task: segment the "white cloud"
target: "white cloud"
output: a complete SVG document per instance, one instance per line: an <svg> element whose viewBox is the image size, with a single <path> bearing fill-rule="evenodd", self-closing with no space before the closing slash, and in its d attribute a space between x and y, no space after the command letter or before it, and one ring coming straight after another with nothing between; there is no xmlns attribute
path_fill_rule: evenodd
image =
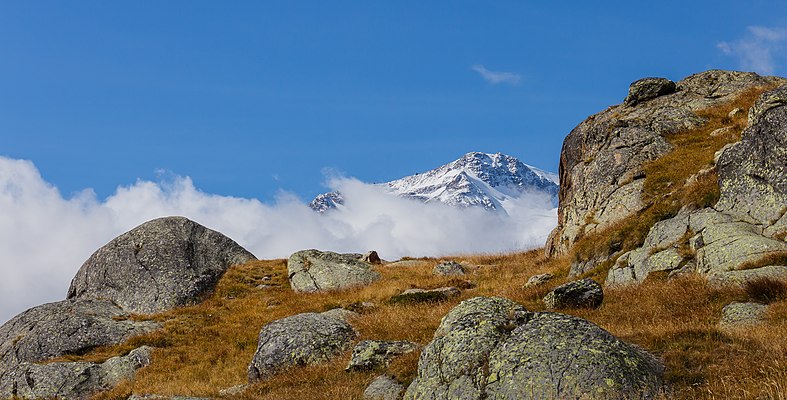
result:
<svg viewBox="0 0 787 400"><path fill-rule="evenodd" d="M119 234L153 218L171 215L183 215L229 236L261 258L283 258L297 250L313 248L343 252L361 252L374 249L384 258L395 259L405 256L439 255L480 252L499 252L541 246L556 223L556 212L552 208L548 196L529 196L505 203L509 215L473 209L461 210L440 204L425 204L388 195L379 187L348 178L329 178L328 187L343 192L346 207L320 215L314 212L292 194L281 193L273 204L265 204L257 200L208 194L195 188L190 178L162 174L165 180L154 182L140 180L129 186L119 187L111 197L101 202L90 189L65 199L55 187L43 180L33 162L0 157L0 275L0 324L25 309L45 302L62 300L72 277L91 253Z"/></svg>
<svg viewBox="0 0 787 400"><path fill-rule="evenodd" d="M478 64L471 67L471 69L477 72L488 82L492 84L507 83L505 84L515 85L519 84L522 78L521 75L515 73L509 72L501 72L493 71L489 70L482 65Z"/></svg>
<svg viewBox="0 0 787 400"><path fill-rule="evenodd" d="M717 43L717 47L725 54L737 58L742 69L756 72L763 74L773 74L776 66L773 54L782 49L782 45L787 37L787 30L780 28L773 28L758 26L749 26L747 34L742 39L732 42L721 42Z"/></svg>

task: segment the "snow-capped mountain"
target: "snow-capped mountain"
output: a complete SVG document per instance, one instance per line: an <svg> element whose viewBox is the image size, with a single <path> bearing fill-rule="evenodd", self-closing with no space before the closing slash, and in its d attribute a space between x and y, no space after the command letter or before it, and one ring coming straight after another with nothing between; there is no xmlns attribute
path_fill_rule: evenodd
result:
<svg viewBox="0 0 787 400"><path fill-rule="evenodd" d="M379 185L387 188L390 193L403 197L415 199L425 202L438 202L459 207L482 207L489 210L504 210L503 204L506 200L519 197L527 193L542 193L551 197L555 205L558 188L556 175L525 164L514 157L499 153L495 154L472 152L452 162L429 171L409 176ZM319 212L324 212L342 205L344 200L339 192L331 192L317 196L310 204L311 208Z"/></svg>

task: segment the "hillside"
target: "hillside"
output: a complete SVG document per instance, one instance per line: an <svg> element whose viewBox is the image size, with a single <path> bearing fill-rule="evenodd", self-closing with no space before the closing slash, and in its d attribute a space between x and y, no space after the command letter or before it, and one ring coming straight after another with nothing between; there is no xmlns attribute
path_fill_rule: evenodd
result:
<svg viewBox="0 0 787 400"><path fill-rule="evenodd" d="M255 260L229 238L179 217L145 223L98 250L77 274L68 299L29 310L0 327L0 396L40 397L62 396L69 387L80 397L99 399L169 399L175 396L252 399L471 398L526 398L785 399L787 393L787 79L726 71L706 71L675 83L658 77L634 81L624 102L590 117L568 134L561 153L558 225L544 249L518 253L382 261L375 253L343 255L316 251L298 252L288 260ZM346 371L351 360L368 354L352 349L373 340L384 350L365 350L385 362ZM363 392L381 375L388 375L388 394L374 397Z"/></svg>

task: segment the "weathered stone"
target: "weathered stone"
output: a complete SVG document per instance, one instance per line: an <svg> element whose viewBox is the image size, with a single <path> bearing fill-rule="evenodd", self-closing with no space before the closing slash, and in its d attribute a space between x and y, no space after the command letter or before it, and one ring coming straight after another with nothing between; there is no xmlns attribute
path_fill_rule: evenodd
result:
<svg viewBox="0 0 787 400"><path fill-rule="evenodd" d="M373 370L387 367L394 358L417 350L419 346L415 343L407 341L389 341L365 340L358 343L353 349L351 359L345 371L362 371Z"/></svg>
<svg viewBox="0 0 787 400"><path fill-rule="evenodd" d="M548 273L542 273L544 274L539 274L531 276L525 284L524 286L525 288L530 287L538 286L542 285L552 279L555 275Z"/></svg>
<svg viewBox="0 0 787 400"><path fill-rule="evenodd" d="M26 362L37 362L68 354L80 354L98 346L116 344L138 335L160 328L159 324L149 321L135 321L125 312L108 300L65 300L57 302L44 304L30 309L16 316L0 327L0 381L6 381L5 377L20 364Z"/></svg>
<svg viewBox="0 0 787 400"><path fill-rule="evenodd" d="M82 266L72 281L68 293L68 298L96 298L112 300L125 310L138 313L154 313L180 306L196 303L212 290L222 275L231 265L244 263L256 259L253 255L229 238L183 217L167 217L149 221L114 239L94 253Z"/></svg>
<svg viewBox="0 0 787 400"><path fill-rule="evenodd" d="M386 375L381 375L374 379L364 391L363 396L363 400L400 400L406 388L403 384L399 382L395 379Z"/></svg>
<svg viewBox="0 0 787 400"><path fill-rule="evenodd" d="M323 362L329 360L350 347L352 340L358 335L355 331L347 322L331 316L315 313L304 313L274 321L263 326L259 334L258 347L248 368L248 378L250 383L265 379L289 367Z"/></svg>
<svg viewBox="0 0 787 400"><path fill-rule="evenodd" d="M356 312L342 308L336 308L323 312L322 315L338 319L347 322L351 319L359 316L360 315Z"/></svg>
<svg viewBox="0 0 787 400"><path fill-rule="evenodd" d="M675 92L677 87L674 81L663 78L644 78L634 82L630 85L629 92L624 102L625 105L629 106L633 106L645 101L653 99L660 96L670 94Z"/></svg>
<svg viewBox="0 0 787 400"><path fill-rule="evenodd" d="M764 225L771 225L784 215L787 208L787 84L774 90L765 93L756 101L749 114L750 125L743 131L741 141L727 148L722 154L717 164L721 197L715 209L734 215L751 218L751 222Z"/></svg>
<svg viewBox="0 0 787 400"><path fill-rule="evenodd" d="M123 380L131 380L136 375L136 370L149 364L152 348L144 346L131 351L127 356L113 357L102 363L82 362L58 362L45 364L25 363L18 366L9 374L0 381L0 399L15 396L26 399L43 399L54 398L77 399L86 399L97 392L111 389Z"/></svg>
<svg viewBox="0 0 787 400"><path fill-rule="evenodd" d="M767 310L767 306L759 303L745 302L747 303L731 303L724 307L722 311L722 317L719 323L720 328L725 329L734 329L754 326L762 323L765 319L765 315Z"/></svg>
<svg viewBox="0 0 787 400"><path fill-rule="evenodd" d="M290 284L293 290L297 292L311 292L343 289L367 285L381 278L380 274L372 269L371 264L360 260L361 255L355 254L340 254L332 252L324 252L316 250L304 250L292 254L288 260L288 272Z"/></svg>
<svg viewBox="0 0 787 400"><path fill-rule="evenodd" d="M382 260L381 259L376 251L373 250L366 253L361 257L361 261L363 261L370 264L381 264Z"/></svg>
<svg viewBox="0 0 787 400"><path fill-rule="evenodd" d="M449 300L460 296L461 292L460 290L454 287L443 287L430 290L415 288L406 290L400 294L392 297L388 302L395 304L411 304L418 303L439 302Z"/></svg>
<svg viewBox="0 0 787 400"><path fill-rule="evenodd" d="M583 279L576 281L567 283L557 287L547 294L543 300L548 309L578 308L596 308L600 307L603 301L603 291L601 285L591 279Z"/></svg>
<svg viewBox="0 0 787 400"><path fill-rule="evenodd" d="M432 272L434 275L443 276L460 276L465 275L466 271L464 266L456 262L452 261L447 261L439 263L435 266Z"/></svg>
<svg viewBox="0 0 787 400"><path fill-rule="evenodd" d="M654 357L637 347L624 343L594 324L576 317L553 313L531 313L508 299L479 297L464 301L446 315L435 333L433 341L424 348L419 361L418 374L406 392L405 399L497 399L582 398L586 396L611 399L654 398L662 386L663 367Z"/></svg>
<svg viewBox="0 0 787 400"><path fill-rule="evenodd" d="M220 396L229 397L235 397L240 395L251 385L247 384L239 384L220 390L219 393Z"/></svg>
<svg viewBox="0 0 787 400"><path fill-rule="evenodd" d="M746 283L763 278L780 279L787 279L787 266L766 266L758 268L752 269L721 272L714 273L708 276L709 283L715 286L736 286L743 287Z"/></svg>
<svg viewBox="0 0 787 400"><path fill-rule="evenodd" d="M414 267L421 266L428 263L427 261L421 260L401 260L386 264L386 267L397 267L401 268Z"/></svg>

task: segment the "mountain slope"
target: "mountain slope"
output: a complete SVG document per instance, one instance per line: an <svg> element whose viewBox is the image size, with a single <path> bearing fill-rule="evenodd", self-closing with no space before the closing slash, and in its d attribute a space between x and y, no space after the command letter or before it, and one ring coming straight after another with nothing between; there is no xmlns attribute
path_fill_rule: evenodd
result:
<svg viewBox="0 0 787 400"><path fill-rule="evenodd" d="M558 188L556 175L525 164L514 157L498 153L494 154L471 152L452 162L423 173L419 173L379 185L385 187L389 193L402 197L416 199L427 203L438 202L457 207L481 207L488 210L504 211L503 203L510 198L516 198L528 193L544 194L552 197L555 203ZM317 196L309 205L315 211L324 212L344 203L340 192L331 192Z"/></svg>

